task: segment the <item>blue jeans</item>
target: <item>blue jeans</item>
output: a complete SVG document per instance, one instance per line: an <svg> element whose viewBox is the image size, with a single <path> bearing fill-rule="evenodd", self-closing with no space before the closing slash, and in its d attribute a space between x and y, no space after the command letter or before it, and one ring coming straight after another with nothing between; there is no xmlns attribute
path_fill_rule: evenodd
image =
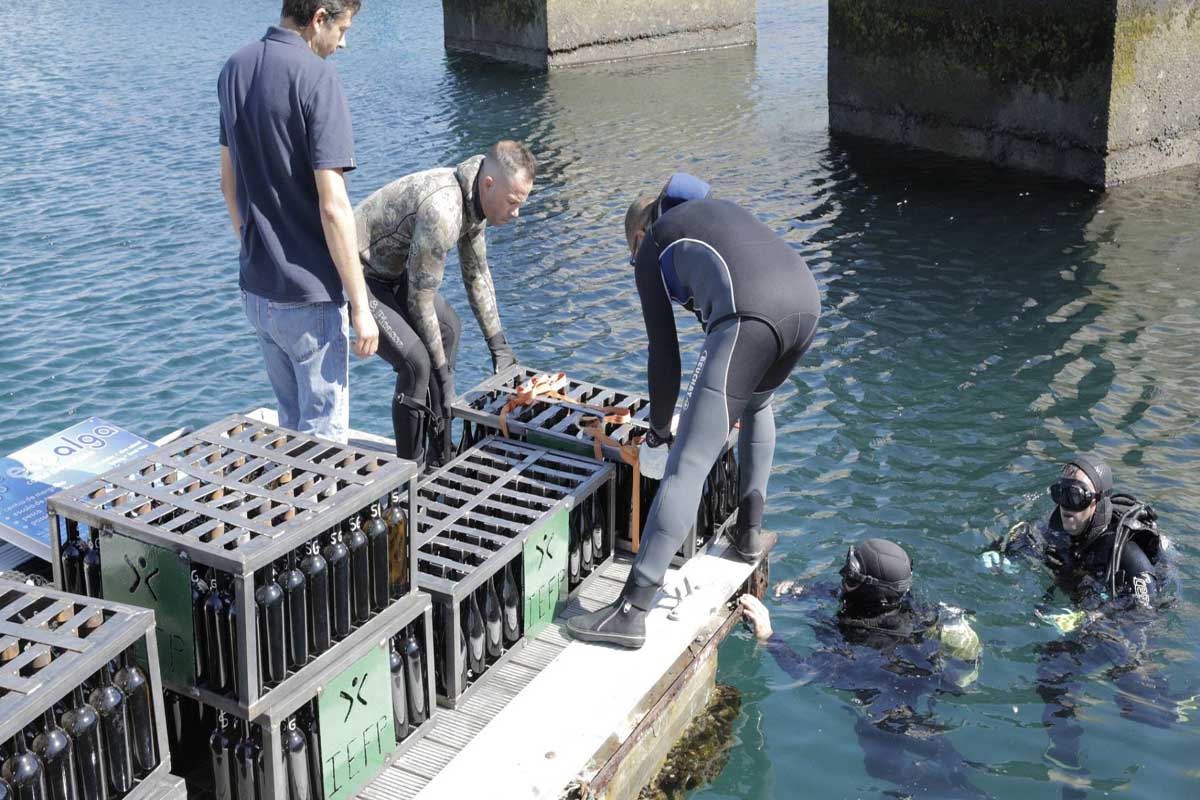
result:
<svg viewBox="0 0 1200 800"><path fill-rule="evenodd" d="M347 441L349 413L349 318L346 304L327 302L280 303L242 290L243 307L247 318L256 332L266 365L267 374L277 399L280 426L343 443Z"/></svg>

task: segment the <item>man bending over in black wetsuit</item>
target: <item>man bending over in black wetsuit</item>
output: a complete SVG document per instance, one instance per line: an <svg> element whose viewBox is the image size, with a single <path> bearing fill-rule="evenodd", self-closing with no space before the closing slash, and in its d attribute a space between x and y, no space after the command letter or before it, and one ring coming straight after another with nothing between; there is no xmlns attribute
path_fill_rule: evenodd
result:
<svg viewBox="0 0 1200 800"><path fill-rule="evenodd" d="M641 197L628 210L625 226L649 340L648 367L651 430L645 443L651 448L670 447L663 478L648 517L642 543L623 593L613 605L569 620L566 627L576 638L638 648L645 642L645 619L671 560L694 522L705 479L735 424L741 422L738 449L740 466L739 511L733 545L742 557L752 562L762 555L761 524L775 437L771 395L782 385L812 342L820 312L819 290L803 259L756 216L730 202L709 198L709 186L693 177L678 173L657 199ZM680 354L672 302L696 314L707 336L682 405L678 433L672 434L671 423L681 384Z"/></svg>

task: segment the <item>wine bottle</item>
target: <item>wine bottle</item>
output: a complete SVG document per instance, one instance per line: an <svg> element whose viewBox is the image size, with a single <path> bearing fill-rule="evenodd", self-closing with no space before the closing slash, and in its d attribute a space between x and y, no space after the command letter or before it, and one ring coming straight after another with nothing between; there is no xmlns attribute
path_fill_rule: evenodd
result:
<svg viewBox="0 0 1200 800"><path fill-rule="evenodd" d="M78 522L66 519L67 541L62 550L61 556L62 560L64 587L68 593L83 595L88 591L85 576L85 556L90 549L89 545L80 538Z"/></svg>
<svg viewBox="0 0 1200 800"><path fill-rule="evenodd" d="M315 700L298 716L299 722L298 726L304 735L308 746L308 760L310 771L310 784L314 800L321 800L324 796L323 770L320 741L320 733Z"/></svg>
<svg viewBox="0 0 1200 800"><path fill-rule="evenodd" d="M490 659L497 659L503 652L503 623L501 605L493 580L489 578L485 583L484 592L484 616L487 654Z"/></svg>
<svg viewBox="0 0 1200 800"><path fill-rule="evenodd" d="M370 511L371 515L363 529L368 543L372 607L376 610L383 610L389 604L390 588L388 527L382 519L381 512L378 504L373 504Z"/></svg>
<svg viewBox="0 0 1200 800"><path fill-rule="evenodd" d="M606 556L606 552L604 548L604 516L606 512L602 505L602 491L597 491L590 497L591 512L589 516L591 521L591 531L593 558L595 563L602 562Z"/></svg>
<svg viewBox="0 0 1200 800"><path fill-rule="evenodd" d="M400 493L395 491L390 493L389 504L383 515L383 520L388 528L389 576L392 597L398 597L409 589L408 538L408 520L400 501Z"/></svg>
<svg viewBox="0 0 1200 800"><path fill-rule="evenodd" d="M53 708L45 710L43 728L33 743L33 752L41 759L44 769L48 800L76 800L77 796L75 776L72 763L73 743L67 732L56 723Z"/></svg>
<svg viewBox="0 0 1200 800"><path fill-rule="evenodd" d="M213 790L214 800L235 800L235 781L233 763L233 743L228 730L228 721L224 712L219 712L218 725L209 739L209 748L213 779Z"/></svg>
<svg viewBox="0 0 1200 800"><path fill-rule="evenodd" d="M585 576L590 575L593 569L593 560L591 526L590 521L583 515L581 507L579 535L580 533L580 572L581 576Z"/></svg>
<svg viewBox="0 0 1200 800"><path fill-rule="evenodd" d="M367 538L363 532L359 518L355 515L349 519L349 532L346 538L346 545L349 556L353 621L355 625L362 625L369 619L371 610L370 562Z"/></svg>
<svg viewBox="0 0 1200 800"><path fill-rule="evenodd" d="M485 653L485 635L482 617L476 598L476 593L472 592L467 603L467 617L466 634L468 646L468 666L471 673L477 677L482 673L485 667L484 661Z"/></svg>
<svg viewBox="0 0 1200 800"><path fill-rule="evenodd" d="M309 636L308 632L306 579L304 573L296 567L295 553L288 555L288 568L278 577L283 594L283 601L287 646L288 663L292 670L298 670L307 663L309 651Z"/></svg>
<svg viewBox="0 0 1200 800"><path fill-rule="evenodd" d="M241 721L241 737L235 746L233 752L233 759L235 770L235 784L237 796L237 800L268 800L258 797L259 778L258 773L258 764L261 747L252 736L248 721Z"/></svg>
<svg viewBox="0 0 1200 800"><path fill-rule="evenodd" d="M205 657L207 681L210 689L218 693L224 693L229 689L232 677L228 670L229 656L226 650L230 645L229 638L223 627L227 617L226 598L213 575L203 602L203 617L207 650Z"/></svg>
<svg viewBox="0 0 1200 800"><path fill-rule="evenodd" d="M296 718L292 717L285 726L282 739L288 782L288 800L312 800L311 774L308 759L306 738L296 727Z"/></svg>
<svg viewBox="0 0 1200 800"><path fill-rule="evenodd" d="M334 639L339 641L349 634L351 626L351 588L348 550L342 539L341 531L335 531L331 536L330 543L324 548L324 556L329 566L331 590L332 614L332 626Z"/></svg>
<svg viewBox="0 0 1200 800"><path fill-rule="evenodd" d="M61 725L72 740L79 800L108 800L108 785L104 757L101 744L100 719L96 711L85 699L84 688L80 686L74 690L72 707L62 715Z"/></svg>
<svg viewBox="0 0 1200 800"><path fill-rule="evenodd" d="M99 542L99 530L93 527L90 532L91 542L90 546L83 555L84 573L84 582L87 595L96 598L103 598L103 593L101 567L101 556Z"/></svg>
<svg viewBox="0 0 1200 800"><path fill-rule="evenodd" d="M208 683L208 646L206 637L207 633L205 625L204 606L207 593L207 586L204 581L200 580L197 573L193 571L190 576L189 580L191 588L192 618L194 652L193 656L195 664L197 684Z"/></svg>
<svg viewBox="0 0 1200 800"><path fill-rule="evenodd" d="M511 562L505 566L504 571L502 590L503 618L503 633L505 641L510 645L518 641L521 635L520 620L520 612L521 594L513 573L515 566L515 562Z"/></svg>
<svg viewBox="0 0 1200 800"><path fill-rule="evenodd" d="M239 689L238 684L238 608L232 585L233 577L228 577L225 584L222 588L223 608L220 618L220 627L221 633L225 638L224 651L226 655L226 666L230 680L228 690L229 694L236 697Z"/></svg>
<svg viewBox="0 0 1200 800"><path fill-rule="evenodd" d="M389 662L391 681L391 694L394 720L395 736L397 742L404 740L410 734L410 726L408 716L407 688L405 678L405 660L396 647L396 642L392 639L389 654Z"/></svg>
<svg viewBox="0 0 1200 800"><path fill-rule="evenodd" d="M134 763L138 774L144 776L150 773L158 764L156 753L156 740L154 722L154 711L149 681L146 675L134 661L131 652L127 650L123 655L124 666L114 675L114 684L124 694L128 712L128 720Z"/></svg>
<svg viewBox="0 0 1200 800"><path fill-rule="evenodd" d="M571 524L569 530L568 580L569 587L573 589L580 581L581 559L581 548L578 525ZM577 521L577 515L570 518L573 523Z"/></svg>
<svg viewBox="0 0 1200 800"><path fill-rule="evenodd" d="M425 721L427 712L426 708L425 675L421 647L411 625L405 643L404 655L405 665L405 680L407 687L409 718L413 726L418 727Z"/></svg>
<svg viewBox="0 0 1200 800"><path fill-rule="evenodd" d="M309 552L300 564L300 570L305 574L309 644L312 656L319 656L331 647L331 597L328 564L319 551L319 544L315 540L309 543Z"/></svg>
<svg viewBox="0 0 1200 800"><path fill-rule="evenodd" d="M286 674L286 657L284 599L283 590L276 580L275 568L271 567L267 574L266 579L255 593L255 599L257 615L257 636L260 651L259 666L264 686L274 685L283 680Z"/></svg>
<svg viewBox="0 0 1200 800"><path fill-rule="evenodd" d="M90 693L89 702L99 716L102 746L109 789L112 795L119 797L129 792L133 785L134 776L128 717L128 708L124 695L112 682L112 677L106 664L100 671L100 684Z"/></svg>
<svg viewBox="0 0 1200 800"><path fill-rule="evenodd" d="M15 800L45 800L47 793L45 769L41 759L34 753L28 751L24 731L19 729L13 739L14 751L4 762L0 770L0 775L10 786Z"/></svg>

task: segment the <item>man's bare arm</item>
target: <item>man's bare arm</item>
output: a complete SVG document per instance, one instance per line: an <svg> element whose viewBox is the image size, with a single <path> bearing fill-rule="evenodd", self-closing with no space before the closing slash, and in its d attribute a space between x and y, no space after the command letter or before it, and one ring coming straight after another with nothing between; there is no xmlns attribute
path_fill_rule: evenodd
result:
<svg viewBox="0 0 1200 800"><path fill-rule="evenodd" d="M236 237L241 241L242 221L237 207L236 188L236 178L229 149L225 146L221 146L221 188Z"/></svg>
<svg viewBox="0 0 1200 800"><path fill-rule="evenodd" d="M322 169L315 171L320 207L320 213L325 239L351 307L351 322L355 332L355 351L361 358L375 354L378 344L378 329L369 308L366 286L358 250L356 222L341 169Z"/></svg>

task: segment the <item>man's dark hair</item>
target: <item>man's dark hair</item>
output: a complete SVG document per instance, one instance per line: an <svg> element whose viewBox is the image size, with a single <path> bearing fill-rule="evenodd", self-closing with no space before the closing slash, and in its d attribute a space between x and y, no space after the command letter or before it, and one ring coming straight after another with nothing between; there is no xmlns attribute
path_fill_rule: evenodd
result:
<svg viewBox="0 0 1200 800"><path fill-rule="evenodd" d="M359 11L363 0L284 0L281 13L281 17L291 19L300 25L309 25L318 10L324 8L330 17L335 17L344 12L348 11L353 15Z"/></svg>

